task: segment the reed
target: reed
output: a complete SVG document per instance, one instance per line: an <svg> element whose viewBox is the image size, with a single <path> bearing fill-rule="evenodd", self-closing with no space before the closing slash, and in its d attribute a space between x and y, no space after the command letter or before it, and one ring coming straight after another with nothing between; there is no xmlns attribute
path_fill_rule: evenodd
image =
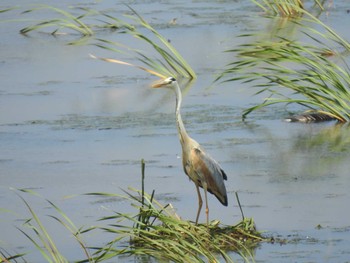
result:
<svg viewBox="0 0 350 263"><path fill-rule="evenodd" d="M251 112L266 106L278 103L288 104L296 103L312 110L336 119L341 122L346 122L350 120L350 92L349 88L350 78L350 70L342 55L350 51L350 44L331 29L309 13L305 12L309 19L305 19L307 26L298 21L293 21L299 25L307 40L304 42L277 36L270 40L264 40L242 45L237 48L228 51L236 54L238 59L227 66L226 70L216 80L251 82L253 87L257 88L256 94L267 93L267 97L262 103L246 109L243 114L243 119ZM256 33L242 37L257 37ZM314 28L321 25L323 32Z"/></svg>
<svg viewBox="0 0 350 263"><path fill-rule="evenodd" d="M304 13L305 8L304 1L300 0L252 0L253 4L254 3L262 9L266 14L271 15L285 17L299 17L303 15ZM314 6L318 6L321 10L323 10L323 6L321 2L317 0L314 0Z"/></svg>
<svg viewBox="0 0 350 263"><path fill-rule="evenodd" d="M141 16L133 9L129 7L133 14L132 16L127 16L135 22L136 26L134 27L130 26L126 33L139 40L145 43L152 48L159 57L154 57L147 54L144 51L134 48L129 45L124 45L118 42L106 40L107 39L97 39L96 46L110 51L127 55L131 58L135 58L145 66L156 72L164 76L175 76L190 79L196 79L196 74L192 68L171 43L153 27ZM144 34L139 30L139 28L148 30Z"/></svg>
<svg viewBox="0 0 350 263"><path fill-rule="evenodd" d="M245 218L237 194L237 198L242 214L242 220L234 225L221 225L218 220L211 221L209 225L203 224L196 225L192 222L179 218L171 204L163 205L155 199L155 190L151 194L145 193L145 161L141 160L141 175L142 181L141 190L130 188L122 194L98 193L89 193L85 195L104 197L116 197L128 202L136 210L135 214L115 212L98 220L104 222L103 226L95 226L87 228L77 228L68 216L58 207L50 201L46 200L51 208L53 208L57 215L48 215L54 220L60 223L64 229L68 230L84 252L85 258L77 262L100 262L109 261L114 258L126 256L144 259L146 257L161 260L167 260L175 262L218 262L222 259L226 262L234 262L227 252L234 252L238 254L247 262L254 262L254 250L260 242L271 241L263 236L256 230L253 218ZM38 196L38 194L28 189L19 189L15 192L23 202L32 217L26 220L22 227L31 231L18 228L29 240L41 254L45 262L56 263L71 262L59 250L52 236L47 229L31 205L17 192ZM86 246L82 236L93 231L112 234L113 238L101 247L95 246ZM11 255L4 251L0 251L0 262L16 262L16 258L25 261L26 254Z"/></svg>
<svg viewBox="0 0 350 263"><path fill-rule="evenodd" d="M34 246L36 250L40 252L45 262L54 263L65 263L70 262L59 250L52 236L49 231L45 226L34 209L18 192L24 193L40 197L36 192L26 189L13 189L17 195L23 202L30 213L31 217L23 222L23 228L17 228ZM92 262L88 247L86 246L82 236L82 229L77 228L68 216L57 206L53 202L46 200L50 207L56 211L57 215L49 215L49 217L61 224L66 230L68 230L75 240L80 246L86 257L86 262ZM25 257L28 253L24 253L13 255L1 253L3 258L0 257L0 262L15 262L19 258L26 262ZM25 229L29 229L29 231L23 230Z"/></svg>
<svg viewBox="0 0 350 263"><path fill-rule="evenodd" d="M155 191L150 194L144 192L144 173L145 163L142 161L142 190L130 188L126 192L124 198L130 201L132 206L138 210L136 215L129 214L117 213L100 219L108 223L107 227L99 228L108 233L115 234L117 238L100 248L96 248L93 257L96 262L122 255L140 257L148 256L147 257L175 262L219 262L220 258L226 262L233 262L231 257L226 252L233 251L241 255L246 262L254 262L253 251L259 242L268 241L256 229L253 219L249 218L244 218L238 224L231 226L222 226L218 220L211 221L209 225L203 224L196 225L192 222L180 218L175 212L171 204L163 205L155 199ZM94 193L101 196L111 196L110 194L98 193ZM99 229L95 227L87 230L88 231ZM125 244L121 250L121 244Z"/></svg>
<svg viewBox="0 0 350 263"><path fill-rule="evenodd" d="M46 200L58 215L49 215L49 217L58 222L69 232L80 246L86 257L78 262L101 262L113 260L123 256L139 258L146 257L161 260L169 260L173 262L218 262L223 260L227 262L233 262L228 252L238 253L246 262L254 262L254 250L260 242L271 241L263 236L256 230L255 224L252 218L245 218L239 201L243 219L234 225L221 225L218 220L211 221L209 225L203 224L196 225L190 221L181 219L176 213L171 204L164 205L155 199L155 190L150 195L144 191L145 177L145 163L142 159L141 166L142 185L141 190L130 188L122 194L98 193L89 193L85 195L100 197L115 197L128 202L136 210L135 214L115 212L98 220L105 223L101 226L95 226L87 228L77 228L68 216L58 207L50 201ZM32 207L21 195L17 194L23 202L30 213L31 218L26 220L22 227L30 230L19 229L30 241L41 254L45 262L55 263L60 262L70 262L59 250L52 236ZM87 246L82 237L92 232L105 233L110 233L113 238L102 246ZM16 262L16 259L21 259L25 262L25 254L11 255L0 250L0 262ZM18 189L19 193L38 195L33 191L25 189Z"/></svg>
<svg viewBox="0 0 350 263"><path fill-rule="evenodd" d="M45 29L51 29L51 35L65 34L69 33L62 31L67 29L78 33L84 37L92 37L98 29L111 29L120 33L127 34L138 41L143 43L154 51L155 55L149 55L144 51L134 48L129 44L135 41L130 41L126 46L117 41L113 41L103 38L96 38L95 46L113 52L122 53L130 57L130 59L136 59L146 67L164 76L175 76L190 79L196 79L196 74L192 68L171 43L132 8L128 6L133 15L125 15L122 20L107 13L85 8L75 8L82 14L74 15L72 12L51 6L45 5L36 5L36 6L21 13L24 14L41 11L49 11L53 12L53 18L36 21L31 25L25 27L20 30L20 34L28 34L33 31ZM69 42L69 44L81 44L85 38L77 40ZM0 10L0 12L5 12L10 11L15 8ZM126 22L126 19L131 19L132 22ZM86 20L90 21L89 25Z"/></svg>
<svg viewBox="0 0 350 263"><path fill-rule="evenodd" d="M70 29L74 31L79 33L84 36L89 36L93 35L93 31L90 26L83 22L83 18L84 18L93 13L90 11L85 13L77 16L69 12L62 9L47 5L39 5L33 8L23 11L22 14L26 14L39 11L51 11L59 16L59 17L47 20L43 20L39 21L32 25L27 26L20 30L20 34L27 34L33 31L36 31L45 28L55 28L50 34L54 35L58 34L62 29Z"/></svg>
<svg viewBox="0 0 350 263"><path fill-rule="evenodd" d="M267 240L256 231L254 223L252 219L245 219L233 226L221 226L217 220L210 222L209 226L202 224L196 225L192 222L186 220L182 220L174 211L171 205L162 206L154 197L154 192L150 195L145 192L142 198L141 191L134 189L129 189L128 198L135 201L132 205L140 211L135 215L117 213L114 215L103 218L101 220L110 222L107 227L101 227L102 230L109 233L115 234L117 238L100 248L95 248L96 252L92 255L95 261L101 261L105 259L123 255L130 256L147 256L158 259L169 260L175 262L217 262L221 258L228 262L233 262L227 252L233 251L239 254L248 262L254 261L253 252L258 243ZM121 249L122 244L127 244Z"/></svg>
<svg viewBox="0 0 350 263"><path fill-rule="evenodd" d="M25 226L33 231L35 235L33 236L29 234L23 230L18 227L19 231L23 233L32 243L35 247L42 255L46 262L55 263L65 263L69 261L61 254L56 245L53 239L37 215L34 210L29 204L22 196L18 195L25 205L32 216L33 217L25 221L24 226ZM22 188L22 192L32 193L33 192L23 189Z"/></svg>

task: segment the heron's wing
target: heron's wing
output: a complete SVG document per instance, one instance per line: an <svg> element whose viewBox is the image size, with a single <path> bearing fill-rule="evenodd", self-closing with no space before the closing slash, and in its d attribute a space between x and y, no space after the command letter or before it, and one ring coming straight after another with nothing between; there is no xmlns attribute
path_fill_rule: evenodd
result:
<svg viewBox="0 0 350 263"><path fill-rule="evenodd" d="M194 147L191 151L190 158L191 166L191 170L196 173L199 179L199 184L202 188L205 182L207 186L207 190L211 193L214 194L223 205L227 206L227 196L226 189L224 184L224 180L227 180L227 176L218 163L201 149L200 147Z"/></svg>

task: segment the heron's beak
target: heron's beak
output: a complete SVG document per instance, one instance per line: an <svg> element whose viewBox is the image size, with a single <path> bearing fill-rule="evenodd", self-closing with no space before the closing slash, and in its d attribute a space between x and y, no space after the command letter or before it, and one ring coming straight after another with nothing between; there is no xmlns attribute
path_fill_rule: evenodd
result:
<svg viewBox="0 0 350 263"><path fill-rule="evenodd" d="M156 81L150 86L153 88L160 88L168 84L170 84L165 80L167 79L162 79L157 81Z"/></svg>

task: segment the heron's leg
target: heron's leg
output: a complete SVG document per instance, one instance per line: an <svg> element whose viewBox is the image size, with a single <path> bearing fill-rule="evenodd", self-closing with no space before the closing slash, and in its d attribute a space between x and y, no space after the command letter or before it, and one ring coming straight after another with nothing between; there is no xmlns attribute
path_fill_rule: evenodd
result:
<svg viewBox="0 0 350 263"><path fill-rule="evenodd" d="M205 214L206 212L206 219L207 225L208 227L209 219L209 210L207 196L207 189L206 185L203 185L204 193L205 197L206 207Z"/></svg>
<svg viewBox="0 0 350 263"><path fill-rule="evenodd" d="M202 207L202 203L203 203L199 188L200 187L196 184L195 184L198 196L198 209L196 219L196 223L195 223L197 226L198 222L198 221L200 213Z"/></svg>

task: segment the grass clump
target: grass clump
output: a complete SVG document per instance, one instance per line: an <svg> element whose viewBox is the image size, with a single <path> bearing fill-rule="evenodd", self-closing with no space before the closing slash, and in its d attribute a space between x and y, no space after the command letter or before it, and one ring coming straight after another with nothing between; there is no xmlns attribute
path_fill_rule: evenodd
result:
<svg viewBox="0 0 350 263"><path fill-rule="evenodd" d="M247 262L254 262L253 250L263 241L271 241L260 234L256 229L253 219L243 217L242 221L232 226L228 225L222 226L218 220L211 221L209 225L205 224L196 225L192 222L180 218L175 212L171 204L163 205L155 199L155 191L148 195L144 190L144 177L145 163L142 161L142 190L130 189L124 195L101 193L90 193L86 195L122 199L129 202L137 210L136 214L128 214L117 212L99 219L105 225L86 228L77 228L65 213L49 200L49 204L59 215L49 215L49 217L60 223L64 228L68 230L82 249L86 257L77 262L102 262L124 256L128 257L133 256L137 259L147 259L168 260L174 262L218 262L223 260L227 262L234 262L228 253L232 251L239 254ZM23 226L29 228L32 232L19 229L30 241L41 254L46 262L70 262L60 251L53 238L31 206L23 197L19 195L32 217L26 220ZM83 239L83 235L92 234L96 235L96 231L111 234L113 239L101 246L87 246ZM0 250L0 262L16 262L16 259L21 259L25 262L25 254L10 255ZM21 193L37 194L29 190L21 189Z"/></svg>
<svg viewBox="0 0 350 263"><path fill-rule="evenodd" d="M31 206L21 195L17 194L23 202L30 213L31 218L27 219L23 224L24 227L31 230L33 234L31 234L20 228L17 229L25 235L40 253L46 262L53 263L65 263L70 262L60 251L52 236L39 217ZM57 212L59 216L50 215L51 218L58 222L66 229L71 233L74 238L78 243L83 250L88 259L90 258L89 252L82 238L80 229L78 229L65 213L58 207L55 204L48 200L46 200L50 206ZM17 258L22 258L25 262L25 253L12 256L7 256L3 258L3 262L11 262ZM28 193L32 195L39 195L31 190L23 189L17 190L24 193ZM91 262L90 260L87 262Z"/></svg>
<svg viewBox="0 0 350 263"><path fill-rule="evenodd" d="M252 0L255 4L261 8L266 14L273 15L277 15L283 17L299 17L303 15L305 8L304 1L302 0ZM317 0L314 0L314 5L319 7L323 11L323 7L321 2Z"/></svg>
<svg viewBox="0 0 350 263"><path fill-rule="evenodd" d="M40 11L49 14L53 17L52 19L32 20L33 24L25 27L20 30L20 33L25 35L34 31L38 31L44 29L53 29L50 33L52 35L66 35L70 33L66 31L68 29L74 32L78 33L82 36L93 36L97 30L104 29L119 30L119 32L123 33L127 30L131 30L133 26L117 18L112 16L105 12L101 12L93 9L82 7L71 7L67 10L48 5L36 5L32 8L21 12L22 15ZM9 11L16 8L12 8L7 11Z"/></svg>
<svg viewBox="0 0 350 263"><path fill-rule="evenodd" d="M171 205L164 206L154 199L153 195L146 194L142 195L141 191L131 189L136 195L128 193L129 197L134 201L133 206L140 210L135 216L116 213L116 215L104 218L101 220L113 221L108 227L104 227L103 230L112 233L116 233L119 238L109 243L104 247L98 249L94 254L94 260L99 261L104 257L110 258L118 255L137 256L147 256L158 259L169 260L175 262L218 262L221 257L227 262L234 262L226 252L232 251L237 252L249 262L254 260L252 250L256 247L259 242L267 240L256 231L254 222L250 219L246 219L233 226L221 226L217 220L212 221L209 225L203 224L196 225L192 222L179 218L174 211ZM128 244L122 249L117 248L122 244ZM143 206L141 202L142 197L144 201ZM130 221L133 225L129 226Z"/></svg>
<svg viewBox="0 0 350 263"><path fill-rule="evenodd" d="M133 9L129 7L132 12L132 15L127 17L133 20L137 26L133 27L129 27L129 29L126 33L143 42L153 50L160 58L155 58L148 55L143 51L132 47L129 45L124 45L118 42L102 39L97 39L96 46L113 52L126 54L133 58L135 58L148 68L159 74L157 75L162 77L173 76L178 76L183 78L192 79L196 79L196 73L171 43L169 40L162 35L141 16ZM138 29L146 29L147 32L143 33ZM110 60L112 63L112 59L103 59L106 60Z"/></svg>
<svg viewBox="0 0 350 263"><path fill-rule="evenodd" d="M227 81L233 81L252 82L254 87L258 89L257 94L266 93L268 98L261 103L245 110L243 114L243 118L253 111L272 104L280 103L287 104L296 103L310 109L312 113L319 113L342 122L348 122L350 118L350 71L347 63L343 60L342 53L348 53L350 49L349 43L337 34L333 30L311 15L307 13L310 18L300 21L294 21L301 29L306 39L304 42L277 36L270 40L256 41L252 43L242 45L235 49L227 51L237 53L238 60L230 64L218 78ZM312 25L317 26L321 25L324 32L314 29ZM257 35L251 34L243 37L252 37ZM305 22L306 26L301 22Z"/></svg>
<svg viewBox="0 0 350 263"><path fill-rule="evenodd" d="M59 17L51 19L39 21L32 25L23 28L20 31L21 34L27 34L33 31L36 31L45 28L55 28L51 33L53 35L59 34L60 30L65 29L70 29L74 31L79 33L84 36L90 36L94 33L90 26L83 22L84 18L92 14L94 12L88 11L83 14L79 15L75 15L70 12L66 11L62 9L51 6L45 5L39 5L33 8L23 11L22 14L25 14L33 12L42 11L51 11L58 15ZM87 9L84 10L87 11Z"/></svg>
<svg viewBox="0 0 350 263"><path fill-rule="evenodd" d="M118 33L122 33L131 36L133 40L124 45L117 41L101 38L96 38L95 46L102 48L109 51L126 54L132 59L136 59L151 70L157 72L163 76L177 76L189 79L195 79L196 75L193 69L170 42L170 41L161 34L133 9L128 6L132 14L130 15L124 15L122 19L112 16L108 12L76 7L73 11L67 11L53 6L43 5L38 5L30 9L23 11L22 14L26 14L34 12L44 11L46 12L51 11L53 18L49 19L35 20L34 24L25 27L20 30L20 33L25 35L31 32L46 29L50 29L52 35L67 34L69 33L62 30L71 30L86 38L95 35L95 30L106 29L112 29ZM130 43L134 43L134 38L145 44L153 50L157 58L152 57L142 50L131 47ZM69 44L81 44L83 41L71 41ZM6 8L3 12L13 10Z"/></svg>
<svg viewBox="0 0 350 263"><path fill-rule="evenodd" d="M126 192L126 197L139 212L135 215L116 213L113 215L100 219L103 221L112 222L102 229L107 232L116 234L118 238L110 242L105 247L97 248L93 255L94 261L98 262L105 258L110 258L123 255L146 256L153 258L164 260L169 260L175 262L219 262L220 257L227 262L233 262L227 252L232 251L238 253L247 261L254 261L252 250L262 241L268 241L256 230L253 219L245 219L233 226L223 226L216 220L212 221L209 225L203 224L196 225L192 222L180 218L175 212L171 204L163 205L154 198L154 190L151 195L144 192L144 183L142 183L142 190L128 189L132 192ZM143 178L142 182L144 182L144 163L142 163ZM92 228L87 231L95 230L97 228ZM109 194L97 194L104 195L110 196ZM119 247L124 244L123 248Z"/></svg>

